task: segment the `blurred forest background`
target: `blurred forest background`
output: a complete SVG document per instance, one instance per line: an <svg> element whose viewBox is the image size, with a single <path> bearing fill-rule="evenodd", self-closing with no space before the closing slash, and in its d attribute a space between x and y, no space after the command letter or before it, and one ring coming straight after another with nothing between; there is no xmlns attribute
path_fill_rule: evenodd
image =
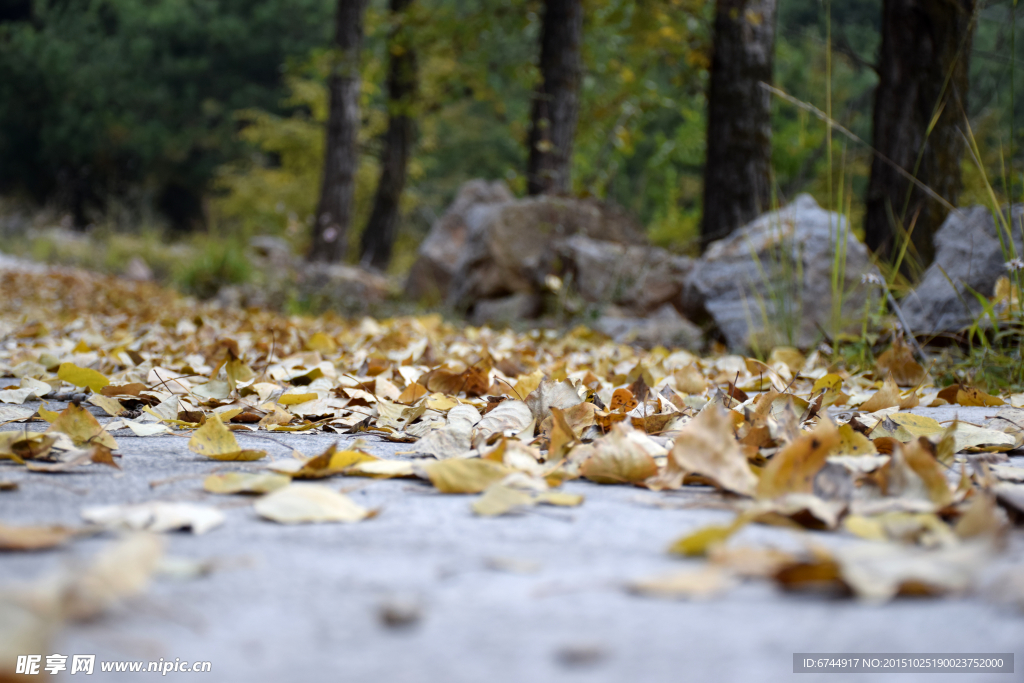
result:
<svg viewBox="0 0 1024 683"><path fill-rule="evenodd" d="M227 280L245 278L245 264L231 262L233 248L257 233L283 236L301 253L311 241L324 163L324 128L328 115L327 87L336 4L331 0L5 0L0 3L0 191L7 207L45 206L65 216L66 227L125 235L156 245L168 238L205 244ZM572 159L572 194L610 199L638 215L653 243L684 254L700 249L707 100L715 3L703 0L584 0L580 113ZM544 4L535 0L415 0L404 12L407 47L417 54L418 96L411 113L416 129L390 273L407 271L417 245L465 180L477 177L505 180L516 195L525 194L531 99L539 78L538 47ZM883 0L778 0L774 86L831 114L836 121L870 143ZM1013 97L1013 69L1024 63L1024 40L1015 39L1016 0L993 0L980 4L970 52L968 114L986 171L1001 201L1020 196L1024 121L1024 97ZM827 149L826 125L807 110L777 97L771 100L773 191L779 204L807 191L826 207L842 192L855 229L860 229L872 151L836 133ZM372 207L388 119L386 82L391 26L387 1L371 0L364 14L355 209L348 242L355 246ZM987 202L984 178L966 154L959 204ZM153 246L146 257L159 270L160 250Z"/></svg>

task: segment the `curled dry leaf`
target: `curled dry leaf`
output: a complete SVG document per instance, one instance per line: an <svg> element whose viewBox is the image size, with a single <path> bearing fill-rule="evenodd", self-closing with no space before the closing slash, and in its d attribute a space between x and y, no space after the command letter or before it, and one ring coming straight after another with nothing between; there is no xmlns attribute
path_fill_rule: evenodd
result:
<svg viewBox="0 0 1024 683"><path fill-rule="evenodd" d="M645 442L657 447L650 439L638 431L619 422L608 434L594 442L592 455L580 466L580 475L597 483L608 484L639 483L658 474L658 467L651 453L651 448Z"/></svg>
<svg viewBox="0 0 1024 683"><path fill-rule="evenodd" d="M711 480L720 488L742 495L753 496L758 480L749 467L747 459L733 433L732 425L724 410L717 406L709 406L679 431L669 456L683 472L701 475Z"/></svg>
<svg viewBox="0 0 1024 683"><path fill-rule="evenodd" d="M814 477L823 467L830 452L839 444L840 438L836 426L823 416L813 431L803 434L773 456L761 474L756 491L756 496L761 499L776 498L789 493L812 493Z"/></svg>
<svg viewBox="0 0 1024 683"><path fill-rule="evenodd" d="M91 523L110 528L118 528L136 531L163 532L186 529L197 535L203 534L220 525L225 521L225 515L219 510L212 507L188 503L154 501L149 503L97 506L85 508L81 511L82 518Z"/></svg>
<svg viewBox="0 0 1024 683"><path fill-rule="evenodd" d="M348 497L324 485L299 483L283 487L258 499L253 506L257 514L269 520L283 524L315 523L324 522L358 522L371 516L371 511L355 503Z"/></svg>
<svg viewBox="0 0 1024 683"><path fill-rule="evenodd" d="M564 410L583 402L574 386L566 380L558 382L550 381L544 381L524 399L538 424L542 423L550 414L550 408L554 406Z"/></svg>

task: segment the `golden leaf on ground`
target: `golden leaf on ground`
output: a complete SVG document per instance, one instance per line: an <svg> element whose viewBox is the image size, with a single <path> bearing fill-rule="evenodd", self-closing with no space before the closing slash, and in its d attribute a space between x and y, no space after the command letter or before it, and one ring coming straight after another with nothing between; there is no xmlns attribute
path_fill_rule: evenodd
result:
<svg viewBox="0 0 1024 683"><path fill-rule="evenodd" d="M68 435L76 446L80 446L90 442L99 444L114 450L118 449L118 444L112 435L105 431L93 415L85 409L72 403L53 421L48 431L56 431Z"/></svg>
<svg viewBox="0 0 1024 683"><path fill-rule="evenodd" d="M423 469L431 483L442 493L478 493L504 478L512 471L503 465L492 461L475 458L469 459L452 459L424 464Z"/></svg>
<svg viewBox="0 0 1024 683"><path fill-rule="evenodd" d="M140 504L109 505L88 507L81 511L82 518L91 523L110 528L119 528L137 531L163 532L189 528L193 534L200 535L222 524L226 518L221 511L212 507L189 503L154 501Z"/></svg>
<svg viewBox="0 0 1024 683"><path fill-rule="evenodd" d="M323 478L339 474L347 468L359 463L376 461L378 458L356 450L349 450L337 451L337 444L332 444L322 453L304 462L300 467L292 469L285 473L296 479L312 479Z"/></svg>
<svg viewBox="0 0 1024 683"><path fill-rule="evenodd" d="M235 436L218 417L210 417L205 423L194 432L189 441L188 446L190 450L198 454L215 460L228 461L251 461L260 459L266 456L266 452L259 450L243 450L239 445Z"/></svg>
<svg viewBox="0 0 1024 683"><path fill-rule="evenodd" d="M115 417L119 416L125 409L123 405L116 399L99 394L95 394L89 397L88 402L99 407L110 416Z"/></svg>
<svg viewBox="0 0 1024 683"><path fill-rule="evenodd" d="M717 566L707 566L697 570L681 571L633 581L627 584L627 589L633 593L648 597L667 599L707 599L723 593L735 585L735 580L728 572Z"/></svg>
<svg viewBox="0 0 1024 683"><path fill-rule="evenodd" d="M79 530L61 526L10 526L0 523L0 551L28 551L46 549L62 545L70 539L79 534Z"/></svg>
<svg viewBox="0 0 1024 683"><path fill-rule="evenodd" d="M415 468L412 462L400 460L385 460L364 461L354 464L345 469L344 474L348 476L358 476L381 479L415 477Z"/></svg>
<svg viewBox="0 0 1024 683"><path fill-rule="evenodd" d="M61 363L57 373L58 378L75 386L82 387L87 387L97 394L110 384L109 379L101 373L95 370L87 368L82 368L72 363Z"/></svg>
<svg viewBox="0 0 1024 683"><path fill-rule="evenodd" d="M757 486L756 497L763 499L771 499L790 493L812 493L814 477L824 465L827 457L840 443L839 433L834 424L823 416L816 427L811 432L803 434L772 457L763 471Z"/></svg>
<svg viewBox="0 0 1024 683"><path fill-rule="evenodd" d="M564 380L559 382L549 381L544 381L524 399L539 424L550 415L550 408L554 406L565 410L582 402L577 391L570 382Z"/></svg>
<svg viewBox="0 0 1024 683"><path fill-rule="evenodd" d="M753 496L757 484L757 478L750 469L747 459L734 436L731 421L719 406L711 406L701 412L678 432L669 456L684 472L698 474L714 481L720 488L742 495Z"/></svg>
<svg viewBox="0 0 1024 683"><path fill-rule="evenodd" d="M836 456L855 456L876 455L878 451L870 439L861 433L853 429L848 423L838 428L840 440L836 450L833 455Z"/></svg>
<svg viewBox="0 0 1024 683"><path fill-rule="evenodd" d="M324 485L299 483L286 486L259 498L254 504L254 509L261 517L283 524L291 524L329 522L357 522L372 516L371 511L357 504L346 496Z"/></svg>
<svg viewBox="0 0 1024 683"><path fill-rule="evenodd" d="M277 403L284 406L297 405L319 398L318 394L311 392L290 392L281 395L278 399Z"/></svg>
<svg viewBox="0 0 1024 683"><path fill-rule="evenodd" d="M945 475L945 467L935 458L933 445L922 437L895 450L893 454L888 479L889 495L895 495L913 497L923 497L934 503L939 509L952 502L953 494Z"/></svg>
<svg viewBox="0 0 1024 683"><path fill-rule="evenodd" d="M427 388L417 382L412 382L402 391L396 400L397 403L411 405L428 394Z"/></svg>
<svg viewBox="0 0 1024 683"><path fill-rule="evenodd" d="M48 456L58 437L53 434L22 431L6 431L0 433L0 459L12 459L20 463L26 460Z"/></svg>
<svg viewBox="0 0 1024 683"><path fill-rule="evenodd" d="M220 494L233 494L237 493L256 494L268 493L288 485L291 480L288 476L271 473L228 472L208 475L203 483L203 488L208 492Z"/></svg>
<svg viewBox="0 0 1024 683"><path fill-rule="evenodd" d="M946 428L932 418L910 413L896 412L879 421L868 435L873 439L881 437L890 437L905 443L923 436L931 436L943 433Z"/></svg>
<svg viewBox="0 0 1024 683"><path fill-rule="evenodd" d="M702 527L674 541L669 547L668 552L674 554L693 557L705 555L714 547L727 541L733 534L744 526L750 520L746 516L739 515L730 525L710 525Z"/></svg>
<svg viewBox="0 0 1024 683"><path fill-rule="evenodd" d="M658 474L658 467L653 457L640 439L648 439L645 435L620 422L606 435L593 443L593 453L580 467L580 475L596 483L609 484L639 483Z"/></svg>
<svg viewBox="0 0 1024 683"><path fill-rule="evenodd" d="M498 516L540 504L545 504L564 507L573 507L582 504L584 499L583 495L549 491L533 492L502 483L497 483L487 488L482 495L471 506L474 513L480 516Z"/></svg>
<svg viewBox="0 0 1024 683"><path fill-rule="evenodd" d="M884 381L883 387L860 406L860 410L867 412L873 412L887 408L896 407L900 407L901 403L901 398L900 391L891 374L889 374Z"/></svg>
<svg viewBox="0 0 1024 683"><path fill-rule="evenodd" d="M507 400L502 402L495 408L486 413L476 425L477 441L485 439L495 433L499 433L511 436L521 433L525 430L535 421L529 406L522 400ZM530 434L532 438L532 429Z"/></svg>

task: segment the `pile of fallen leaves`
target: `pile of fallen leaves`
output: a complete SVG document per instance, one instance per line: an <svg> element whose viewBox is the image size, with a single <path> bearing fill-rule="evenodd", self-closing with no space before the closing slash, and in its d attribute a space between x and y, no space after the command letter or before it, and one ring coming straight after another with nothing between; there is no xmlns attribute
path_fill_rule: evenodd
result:
<svg viewBox="0 0 1024 683"><path fill-rule="evenodd" d="M1010 466L1004 453L1024 446L1024 396L996 397L968 385L937 387L907 347L897 342L872 369L845 369L822 348L805 355L793 348L777 348L765 362L732 354L701 358L685 350L639 351L586 330L517 332L453 326L434 316L350 322L331 318L290 318L257 310L230 310L179 298L158 288L69 271L0 273L0 375L18 380L0 393L0 421L26 423L21 430L0 432L0 458L42 474L96 466L117 466L119 432L145 438L169 433L189 435L189 449L214 461L266 461L265 471L211 473L203 487L217 494L255 494L254 511L275 523L358 522L374 515L328 485L306 482L334 477L420 478L447 494L474 494L472 513L486 516L511 514L535 505L579 506L585 496L560 489L569 480L667 490L709 486L721 491L714 504L736 510L732 524L703 528L676 541L669 552L708 558L702 569L636 582L630 588L644 594L685 597L712 594L749 577L766 577L789 589L831 590L883 601L899 594L933 595L963 592L1002 544L1010 523L1024 515L1024 468ZM223 522L220 511L193 504L152 503L87 509L82 515L92 524L155 531L185 527L198 534ZM359 436L346 448L276 459L239 447L236 432L287 434L312 431ZM829 549L810 542L802 552L729 544L729 538L750 523L833 531L860 542ZM960 420L938 421L910 409L941 405L998 407L998 413L978 424ZM39 547L45 529L1 528L0 549ZM408 458L382 459L369 454L361 437L404 443ZM72 401L61 413L45 407L53 397ZM85 406L94 405L111 417L103 425Z"/></svg>

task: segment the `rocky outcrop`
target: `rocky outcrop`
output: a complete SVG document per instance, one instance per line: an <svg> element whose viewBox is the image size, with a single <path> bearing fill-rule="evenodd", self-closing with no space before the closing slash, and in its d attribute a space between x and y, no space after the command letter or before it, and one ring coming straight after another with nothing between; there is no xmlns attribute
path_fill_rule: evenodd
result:
<svg viewBox="0 0 1024 683"><path fill-rule="evenodd" d="M602 316L593 323L593 329L605 334L618 343L633 344L649 349L659 346L670 348L683 348L691 350L699 350L703 345L703 333L701 329L685 318L670 304L666 304L644 317L639 317L630 311L617 307L609 307Z"/></svg>
<svg viewBox="0 0 1024 683"><path fill-rule="evenodd" d="M436 220L418 250L418 256L407 277L404 287L405 295L412 299L437 303L446 299L453 277L461 259L470 225L479 222L481 211L489 205L511 202L515 199L507 186L501 181L490 182L478 179L463 184L452 204L440 218Z"/></svg>
<svg viewBox="0 0 1024 683"><path fill-rule="evenodd" d="M582 235L574 235L556 244L556 250L562 262L562 280L570 280L575 290L584 301L599 304L611 304L628 310L633 317L646 315L677 299L681 294L688 276L696 263L689 257L673 255L663 249L647 246L622 244L595 239Z"/></svg>
<svg viewBox="0 0 1024 683"><path fill-rule="evenodd" d="M864 245L853 235L845 218L820 207L810 195L804 194L782 209L765 214L723 239L712 243L690 273L676 307L693 320L708 315L731 347L740 351L756 344L762 348L780 344L808 347L821 337L821 330L833 330L833 302L839 303L831 283L835 266L842 295L839 321L859 321L863 315L866 297L877 295L875 286L861 282L864 275L879 275Z"/></svg>
<svg viewBox="0 0 1024 683"><path fill-rule="evenodd" d="M574 234L621 244L643 244L641 227L624 211L597 201L548 196L542 196L475 207L468 215L466 238L453 274L446 298L449 305L462 310L471 310L478 301L503 297L517 293L535 293L545 288L545 278L556 269L557 244Z"/></svg>
<svg viewBox="0 0 1024 683"><path fill-rule="evenodd" d="M908 325L915 334L930 334L957 331L971 325L981 312L983 308L974 293L987 297L992 296L998 276L1008 274L1004 263L1011 257L1008 253L1009 241L1004 231L1002 246L992 213L984 206L974 206L949 215L934 237L936 250L935 260L926 270L920 284L901 301L901 306ZM1012 210L1013 224L1013 240L1017 257L1024 255L1024 244L1021 237L1021 226L1024 219L1024 205L1015 205Z"/></svg>

